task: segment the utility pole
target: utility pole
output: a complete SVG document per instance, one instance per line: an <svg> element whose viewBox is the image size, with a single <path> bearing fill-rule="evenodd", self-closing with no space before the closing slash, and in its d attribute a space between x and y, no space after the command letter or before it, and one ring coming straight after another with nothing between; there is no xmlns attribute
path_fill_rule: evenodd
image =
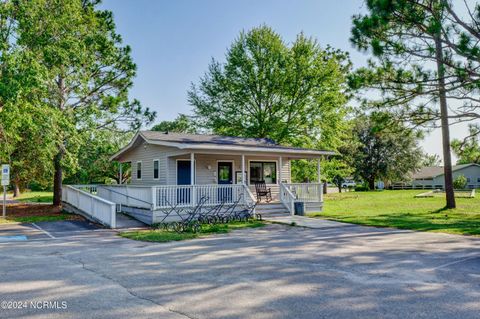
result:
<svg viewBox="0 0 480 319"><path fill-rule="evenodd" d="M1 166L3 167L2 168L1 184L3 187L3 209L2 216L5 220L6 216L6 194L7 186L9 185L10 181L10 166L6 164L5 164Z"/></svg>

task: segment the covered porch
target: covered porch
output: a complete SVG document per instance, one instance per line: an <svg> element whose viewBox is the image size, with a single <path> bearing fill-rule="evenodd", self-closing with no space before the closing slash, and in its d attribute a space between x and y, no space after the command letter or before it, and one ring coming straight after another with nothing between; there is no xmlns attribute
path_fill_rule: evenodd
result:
<svg viewBox="0 0 480 319"><path fill-rule="evenodd" d="M216 205L222 202L229 202L241 201L247 203L265 203L265 197L260 201L257 195L255 183L264 182L266 187L271 192L272 198L267 203L274 204L281 203L293 215L295 202L303 202L307 211L321 211L323 201L323 186L321 182L321 175L320 156L307 156L303 154L263 154L248 152L241 153L237 152L220 153L209 150L200 152L177 152L173 154L167 154L164 159L164 167L159 166L161 161L154 159L150 164L146 161L131 161L132 175L131 183L127 185L103 186L102 188L110 189L110 198L123 197L126 205L150 206L151 210L165 209L174 205L185 206L194 206L203 198L207 198L205 205ZM317 181L310 183L292 183L291 171L292 161L298 159L308 159L316 162L317 170Z"/></svg>

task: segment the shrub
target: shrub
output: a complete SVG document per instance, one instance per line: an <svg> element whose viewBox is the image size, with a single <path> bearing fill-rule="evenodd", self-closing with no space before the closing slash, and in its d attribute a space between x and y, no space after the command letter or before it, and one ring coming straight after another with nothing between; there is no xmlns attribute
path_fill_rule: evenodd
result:
<svg viewBox="0 0 480 319"><path fill-rule="evenodd" d="M369 191L369 187L364 185L360 185L355 187L355 191L360 192Z"/></svg>
<svg viewBox="0 0 480 319"><path fill-rule="evenodd" d="M464 175L460 175L456 177L453 182L454 189L465 189L467 185L467 179Z"/></svg>

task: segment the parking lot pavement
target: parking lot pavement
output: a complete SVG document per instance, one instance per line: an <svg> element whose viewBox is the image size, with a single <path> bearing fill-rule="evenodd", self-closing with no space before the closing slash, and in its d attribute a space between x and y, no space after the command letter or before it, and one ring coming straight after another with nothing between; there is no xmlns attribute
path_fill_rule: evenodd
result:
<svg viewBox="0 0 480 319"><path fill-rule="evenodd" d="M43 240L53 239L65 237L71 237L76 236L82 233L91 233L92 231L103 230L99 226L87 221L79 221L74 220L70 221L50 221L31 223L22 223L0 224L0 242Z"/></svg>
<svg viewBox="0 0 480 319"><path fill-rule="evenodd" d="M240 230L227 234L186 241L160 244L133 241L121 238L112 231L102 230L81 231L76 235L52 239L21 241L0 243L0 301L49 301L66 302L66 309L50 308L35 309L29 305L25 308L0 310L0 318L250 318L258 319L281 318L477 318L480 310L480 238L356 226L346 227L304 228L273 224L261 228Z"/></svg>

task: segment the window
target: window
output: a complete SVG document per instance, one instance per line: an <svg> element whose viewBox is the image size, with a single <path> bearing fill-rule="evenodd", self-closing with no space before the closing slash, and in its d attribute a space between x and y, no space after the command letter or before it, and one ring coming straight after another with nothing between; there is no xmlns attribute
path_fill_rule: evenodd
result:
<svg viewBox="0 0 480 319"><path fill-rule="evenodd" d="M142 162L137 162L137 179L141 179L142 175Z"/></svg>
<svg viewBox="0 0 480 319"><path fill-rule="evenodd" d="M477 183L480 183L480 177L477 178Z"/></svg>
<svg viewBox="0 0 480 319"><path fill-rule="evenodd" d="M159 160L154 160L153 163L153 177L154 179L158 179L159 177Z"/></svg>
<svg viewBox="0 0 480 319"><path fill-rule="evenodd" d="M277 180L276 179L276 162L263 162L251 161L250 164L250 182L252 183L260 181L265 181L266 184L276 184Z"/></svg>
<svg viewBox="0 0 480 319"><path fill-rule="evenodd" d="M467 178L467 183L470 183L471 179L469 178Z"/></svg>

